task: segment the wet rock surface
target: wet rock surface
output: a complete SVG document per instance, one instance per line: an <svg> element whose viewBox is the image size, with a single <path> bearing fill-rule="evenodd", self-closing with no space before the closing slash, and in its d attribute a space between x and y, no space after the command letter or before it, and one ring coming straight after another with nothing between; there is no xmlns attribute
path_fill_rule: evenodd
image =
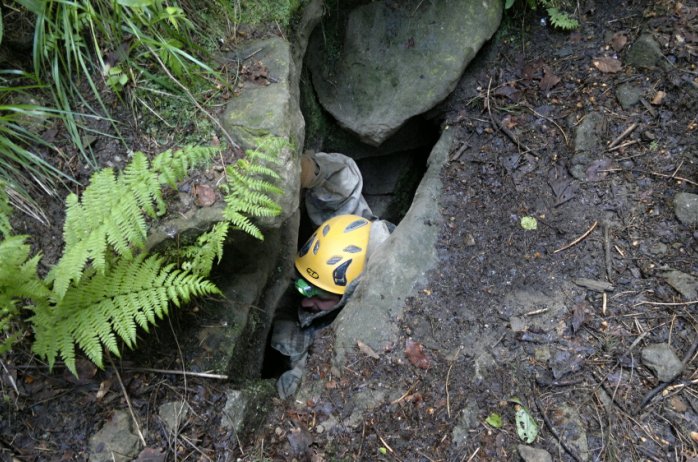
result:
<svg viewBox="0 0 698 462"><path fill-rule="evenodd" d="M316 55L310 60L314 86L323 107L336 118L340 125L355 133L367 144L379 146L398 130L409 118L427 111L443 100L454 88L463 71L485 41L496 31L502 16L502 2L491 0L482 1L460 0L450 2L447 9L437 3L410 0L405 2L377 1L355 8L349 14L344 35L334 39L342 43L328 43L319 31L309 53ZM340 54L334 63L328 62L326 58Z"/></svg>

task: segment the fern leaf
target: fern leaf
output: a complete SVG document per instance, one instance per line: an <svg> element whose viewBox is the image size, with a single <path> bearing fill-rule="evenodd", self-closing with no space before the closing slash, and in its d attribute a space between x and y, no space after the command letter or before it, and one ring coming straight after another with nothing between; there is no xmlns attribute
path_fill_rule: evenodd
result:
<svg viewBox="0 0 698 462"><path fill-rule="evenodd" d="M159 182L162 184L167 184L176 189L177 182L183 179L191 168L195 167L211 159L216 153L220 152L220 147L187 146L174 152L170 150L164 152L155 157L152 162L153 171L159 174Z"/></svg>
<svg viewBox="0 0 698 462"><path fill-rule="evenodd" d="M202 278L176 269L171 265L163 267L161 258L139 256L131 260L121 259L110 272L89 271L79 286L70 286L64 297L53 307L48 309L37 309L31 321L35 327L36 339L33 349L35 353L47 359L50 365L54 364L56 357L60 356L71 371L75 374L75 345L83 350L89 359L102 368L103 347L118 355L117 337L123 339L126 345L132 348L136 342L136 325L143 327L156 323L156 317L161 318L167 314L169 302L178 306L195 296L220 293L213 283Z"/></svg>
<svg viewBox="0 0 698 462"><path fill-rule="evenodd" d="M188 270L193 274L205 277L209 275L213 265L214 259L220 261L223 254L223 244L227 235L229 227L229 223L225 222L219 222L214 225L210 231L199 236L195 244L184 248L179 252L179 256L187 260L182 264L182 268Z"/></svg>
<svg viewBox="0 0 698 462"><path fill-rule="evenodd" d="M579 27L579 22L568 13L563 11L562 12L559 8L551 7L546 9L549 16L554 27L565 30L573 30Z"/></svg>

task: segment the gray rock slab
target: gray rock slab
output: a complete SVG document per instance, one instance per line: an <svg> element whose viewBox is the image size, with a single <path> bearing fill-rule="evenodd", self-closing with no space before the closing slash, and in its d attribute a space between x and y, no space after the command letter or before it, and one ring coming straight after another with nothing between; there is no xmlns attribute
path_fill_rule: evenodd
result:
<svg viewBox="0 0 698 462"><path fill-rule="evenodd" d="M334 364L342 371L346 352L354 348L359 339L379 354L396 341L399 326L393 320L401 318L406 298L415 293L421 280L425 279L428 271L439 262L435 248L440 230L441 216L434 204L438 203L442 187L440 172L447 159L454 135L452 130L446 129L430 154L427 171L415 195L411 206L404 218L390 237L375 253L367 264L363 280L350 300L340 313L334 323L336 332Z"/></svg>
<svg viewBox="0 0 698 462"><path fill-rule="evenodd" d="M650 34L643 34L634 42L627 52L625 60L629 65L641 68L651 68L657 65L664 57L660 46Z"/></svg>
<svg viewBox="0 0 698 462"><path fill-rule="evenodd" d="M659 344L653 344L646 347L641 350L641 354L642 362L655 373L659 381L664 382L668 382L672 380L682 372L683 368L683 364L671 347L664 342Z"/></svg>
<svg viewBox="0 0 698 462"><path fill-rule="evenodd" d="M574 146L575 152L598 152L602 147L601 135L605 130L606 123L605 118L601 113L591 112L585 116L583 120L576 126L575 131Z"/></svg>
<svg viewBox="0 0 698 462"><path fill-rule="evenodd" d="M698 194L686 193L678 193L674 198L673 204L675 213L680 222L688 226L693 226L698 225Z"/></svg>
<svg viewBox="0 0 698 462"><path fill-rule="evenodd" d="M272 135L287 139L293 144L292 148L281 150L279 161L282 167L273 167L281 177L279 186L285 193L276 200L282 208L281 215L263 222L264 226L271 227L278 226L299 207L300 170L299 155L303 145L305 123L300 110L297 84L292 81L293 62L290 43L278 36L268 39L251 42L231 56L231 60L240 60L242 65L258 60L267 70L269 78L266 84L245 83L239 94L229 101L223 116L223 125L233 138L245 149L256 147L258 137Z"/></svg>
<svg viewBox="0 0 698 462"><path fill-rule="evenodd" d="M669 285L670 285L687 300L691 301L698 300L698 278L677 270L672 270L663 274L663 276Z"/></svg>
<svg viewBox="0 0 698 462"><path fill-rule="evenodd" d="M563 435L566 445L572 449L577 455L581 461L586 462L590 459L590 455L587 437L586 426L577 409L567 404L560 404L553 409L547 414L559 435Z"/></svg>
<svg viewBox="0 0 698 462"><path fill-rule="evenodd" d="M158 414L163 423L168 431L172 433L176 433L187 419L189 411L189 406L186 402L180 401L174 401L170 402L166 402L159 406L158 410Z"/></svg>
<svg viewBox="0 0 698 462"><path fill-rule="evenodd" d="M254 431L264 420L271 406L272 398L276 396L276 387L273 380L259 380L261 381L252 382L243 388L239 389L233 389L226 391L226 402L223 408L220 425L223 430L237 433Z"/></svg>
<svg viewBox="0 0 698 462"><path fill-rule="evenodd" d="M465 446L467 442L469 434L469 431L475 428L479 425L479 408L477 401L474 397L469 397L464 406L459 413L458 420L452 431L452 443L457 449Z"/></svg>
<svg viewBox="0 0 698 462"><path fill-rule="evenodd" d="M320 102L326 110L334 116L340 125L355 133L367 144L378 146L399 129L409 118L427 111L445 98L455 87L463 71L486 40L490 38L498 28L502 14L502 2L498 0L455 0L448 2L426 2L415 0L396 2L387 0L374 2L356 8L350 14L341 50L318 50L312 53L319 58L339 52L339 58L335 65L325 65L318 58L312 68L313 80ZM318 46L324 48L322 41L318 40Z"/></svg>
<svg viewBox="0 0 698 462"><path fill-rule="evenodd" d="M140 442L138 437L133 431L130 414L126 411L116 410L99 431L92 436L89 441L89 462L124 462L132 460L137 456Z"/></svg>
<svg viewBox="0 0 698 462"><path fill-rule="evenodd" d="M552 456L545 450L523 445L518 445L517 449L520 455L524 462L552 462Z"/></svg>

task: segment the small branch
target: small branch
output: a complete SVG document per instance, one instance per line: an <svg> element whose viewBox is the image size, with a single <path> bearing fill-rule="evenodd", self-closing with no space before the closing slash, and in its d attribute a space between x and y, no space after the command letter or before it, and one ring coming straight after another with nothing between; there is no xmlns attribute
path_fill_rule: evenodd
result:
<svg viewBox="0 0 698 462"><path fill-rule="evenodd" d="M608 281L612 283L613 281L613 271L612 262L611 247L610 230L610 226L607 222L603 224L604 244L604 258L607 276Z"/></svg>
<svg viewBox="0 0 698 462"><path fill-rule="evenodd" d="M633 123L625 130L615 139L609 144L608 149L609 150L613 149L618 144L637 128L638 124L639 123Z"/></svg>
<svg viewBox="0 0 698 462"><path fill-rule="evenodd" d="M694 304L698 304L698 300L691 300L693 301L683 302L658 302L644 301L634 304L633 307L637 307L637 306L649 304L649 305L664 306L685 306Z"/></svg>
<svg viewBox="0 0 698 462"><path fill-rule="evenodd" d="M139 437L143 447L147 447L147 444L141 431L139 423L136 417L130 400L125 387L118 370L115 366L111 357L108 353L107 357L116 375L120 385L128 407L131 416L135 426Z"/></svg>
<svg viewBox="0 0 698 462"><path fill-rule="evenodd" d="M497 121L497 120L493 115L491 110L490 93L492 78L490 78L488 85L486 97L486 104L488 112L489 117L492 125L498 130L505 134L517 147L519 149L523 148L523 153L532 152L532 150L525 145L521 143L513 133L507 128Z"/></svg>
<svg viewBox="0 0 698 462"><path fill-rule="evenodd" d="M557 253L563 250L565 250L572 247L580 242L584 239L594 230L598 223L598 221L595 221L592 225L586 232L576 239L570 243L554 251L553 253Z"/></svg>
<svg viewBox="0 0 698 462"><path fill-rule="evenodd" d="M625 143L619 145L612 148L607 149L607 152L611 152L633 145L639 143L639 140L632 140ZM630 158L635 157L646 154L642 153L635 156L631 156Z"/></svg>
<svg viewBox="0 0 698 462"><path fill-rule="evenodd" d="M204 378L224 380L228 380L230 378L226 375L209 373L207 372L192 372L180 370L170 370L150 368L130 367L123 368L130 371L141 372L147 372L163 374L183 375L184 376Z"/></svg>

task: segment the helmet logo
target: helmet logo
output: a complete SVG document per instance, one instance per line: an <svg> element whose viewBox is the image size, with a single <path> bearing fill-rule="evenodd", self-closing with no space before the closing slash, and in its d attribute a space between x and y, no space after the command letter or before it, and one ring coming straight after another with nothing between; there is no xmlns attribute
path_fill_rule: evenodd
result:
<svg viewBox="0 0 698 462"><path fill-rule="evenodd" d="M316 281L319 277L319 274L315 271L310 268L306 268L306 272L312 279L316 279Z"/></svg>

